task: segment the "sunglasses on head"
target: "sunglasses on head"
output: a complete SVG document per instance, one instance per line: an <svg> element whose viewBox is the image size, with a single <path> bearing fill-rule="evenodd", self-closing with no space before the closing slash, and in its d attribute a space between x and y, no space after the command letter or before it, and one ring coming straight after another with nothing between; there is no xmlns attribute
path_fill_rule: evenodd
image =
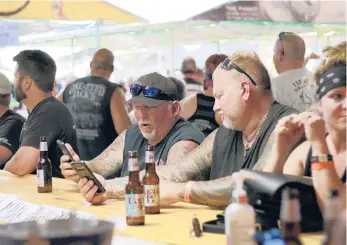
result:
<svg viewBox="0 0 347 245"><path fill-rule="evenodd" d="M287 35L295 35L295 33L293 32L280 32L279 35L279 39L282 49L282 55L284 55L284 49L282 41L283 37Z"/></svg>
<svg viewBox="0 0 347 245"><path fill-rule="evenodd" d="M139 84L131 84L130 88L130 92L133 96L137 96L142 92L145 97L161 100L167 100L172 101L176 100L173 97L157 88L149 86L143 86Z"/></svg>
<svg viewBox="0 0 347 245"><path fill-rule="evenodd" d="M234 63L228 58L226 58L221 64L221 69L228 70L234 69L239 72L243 74L248 77L250 81L251 81L253 85L257 86L257 85L250 75L244 71L244 70Z"/></svg>

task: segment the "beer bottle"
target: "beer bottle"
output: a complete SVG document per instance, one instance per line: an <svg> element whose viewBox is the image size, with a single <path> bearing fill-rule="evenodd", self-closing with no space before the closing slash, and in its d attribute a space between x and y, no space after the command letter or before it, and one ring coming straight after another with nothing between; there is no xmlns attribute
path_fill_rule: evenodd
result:
<svg viewBox="0 0 347 245"><path fill-rule="evenodd" d="M41 193L47 193L52 192L52 165L50 160L48 157L48 151L47 140L46 136L41 136L40 139L40 156L39 160L37 164L37 184L38 192Z"/></svg>
<svg viewBox="0 0 347 245"><path fill-rule="evenodd" d="M281 234L284 240L287 245L303 245L299 238L300 232L300 226L301 216L300 209L299 194L297 190L288 188L283 191L282 196L281 210L280 214L281 228Z"/></svg>
<svg viewBox="0 0 347 245"><path fill-rule="evenodd" d="M329 198L325 209L324 216L324 233L323 231L324 236L321 245L326 245L330 244L332 238L331 234L332 232L332 227L336 219L337 213L339 210L339 199L338 201L339 195L339 191L335 189L329 191Z"/></svg>
<svg viewBox="0 0 347 245"><path fill-rule="evenodd" d="M135 226L136 225L144 225L145 221L144 197L144 189L141 184L139 174L138 155L136 151L128 151L128 161L129 181L125 188L125 192L126 214L126 219L127 225Z"/></svg>
<svg viewBox="0 0 347 245"><path fill-rule="evenodd" d="M146 149L145 163L146 165L146 173L144 177L143 178L142 183L144 187L145 194L144 198L145 212L147 214L156 214L160 213L160 207L159 203L160 199L159 192L159 178L156 172L155 167L154 146L152 145L148 145Z"/></svg>

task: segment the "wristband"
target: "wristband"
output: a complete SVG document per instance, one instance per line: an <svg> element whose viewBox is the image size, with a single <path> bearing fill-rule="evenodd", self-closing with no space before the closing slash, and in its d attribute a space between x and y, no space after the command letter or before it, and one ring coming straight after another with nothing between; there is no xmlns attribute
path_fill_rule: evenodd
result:
<svg viewBox="0 0 347 245"><path fill-rule="evenodd" d="M320 162L325 162L332 161L333 159L332 155L328 154L321 154L323 155L312 156L310 160L311 163Z"/></svg>
<svg viewBox="0 0 347 245"><path fill-rule="evenodd" d="M186 185L185 186L184 197L184 201L190 203L190 193L192 185L194 182L195 181L188 181Z"/></svg>
<svg viewBox="0 0 347 245"><path fill-rule="evenodd" d="M334 162L332 161L327 161L323 162L313 162L311 165L311 169L314 170L318 170L327 169L334 168Z"/></svg>

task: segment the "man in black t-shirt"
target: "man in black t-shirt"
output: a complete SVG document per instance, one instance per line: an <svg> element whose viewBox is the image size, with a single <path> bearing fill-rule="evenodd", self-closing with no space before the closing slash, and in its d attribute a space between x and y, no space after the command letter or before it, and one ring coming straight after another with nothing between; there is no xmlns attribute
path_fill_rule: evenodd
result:
<svg viewBox="0 0 347 245"><path fill-rule="evenodd" d="M114 57L111 51L106 49L100 49L94 55L90 65L91 70L89 76L83 77L78 79L72 83L67 85L63 93L57 97L66 104L73 117L76 124L77 137L78 141L78 148L81 158L85 160L90 160L96 157L110 145L117 137L120 134L131 125L125 104L124 92L120 86L109 81L111 75L114 69L113 63Z"/></svg>
<svg viewBox="0 0 347 245"><path fill-rule="evenodd" d="M40 153L39 147L40 143L40 136L47 136L48 155L52 163L52 171L54 177L62 177L59 167L59 159L62 154L56 143L58 139L77 147L75 126L71 115L65 105L53 97L52 93L54 85L56 70L56 65L53 59L45 52L38 50L24 50L12 59L17 63L15 73L15 79L14 83L16 100L26 105L29 113L28 119L23 126L20 137L20 147L16 154L7 162L4 169L17 175L21 176L35 172Z"/></svg>
<svg viewBox="0 0 347 245"><path fill-rule="evenodd" d="M99 176L101 182L105 183L105 178L111 178L128 175L128 151L138 151L138 159L140 170L145 169L145 149L148 144L155 145L155 161L160 165L175 165L180 159L199 145L204 138L203 134L191 124L180 117L181 110L179 102L177 99L177 86L172 80L157 73L150 73L139 78L137 83L131 85L130 89L132 97L128 102L133 104L133 109L138 123L131 126L125 131L98 157L86 163L92 171L103 176ZM82 193L89 202L97 204L104 201L113 190L113 184L116 189L118 185L119 180L122 184L123 191L128 178L121 178L108 180L109 183L105 186L108 192L104 194L96 195L96 191L93 186L86 185L85 180L80 180L68 162L68 158L64 155L61 159L61 167L63 175L68 179L76 181L80 181L79 184L82 188Z"/></svg>
<svg viewBox="0 0 347 245"><path fill-rule="evenodd" d="M9 109L10 102L11 98L11 85L9 80L4 74L0 73L0 169L3 169L5 163L15 154L19 147L19 142L20 134L25 118Z"/></svg>

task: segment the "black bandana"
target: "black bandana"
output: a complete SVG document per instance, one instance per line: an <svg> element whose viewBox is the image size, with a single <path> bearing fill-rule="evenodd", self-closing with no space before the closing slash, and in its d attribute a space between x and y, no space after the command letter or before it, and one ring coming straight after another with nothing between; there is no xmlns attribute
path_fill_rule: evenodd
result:
<svg viewBox="0 0 347 245"><path fill-rule="evenodd" d="M333 89L340 87L346 86L346 66L338 66L328 70L320 75L317 80L317 85L318 87L316 93L319 99L323 97L326 93Z"/></svg>

